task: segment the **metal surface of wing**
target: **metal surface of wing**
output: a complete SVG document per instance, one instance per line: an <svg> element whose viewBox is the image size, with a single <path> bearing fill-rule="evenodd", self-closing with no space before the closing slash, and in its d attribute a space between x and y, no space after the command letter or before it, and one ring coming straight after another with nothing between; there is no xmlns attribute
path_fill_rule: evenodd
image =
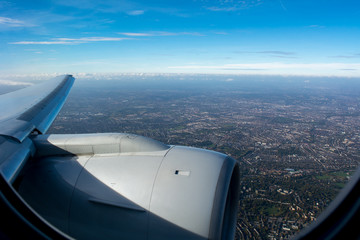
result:
<svg viewBox="0 0 360 240"><path fill-rule="evenodd" d="M60 76L40 84L2 95L0 95L0 107L1 111L0 120L0 135L11 137L21 142L32 132L35 130L41 133L45 133L57 115L63 105L75 79L70 75L66 75L64 76Z"/></svg>

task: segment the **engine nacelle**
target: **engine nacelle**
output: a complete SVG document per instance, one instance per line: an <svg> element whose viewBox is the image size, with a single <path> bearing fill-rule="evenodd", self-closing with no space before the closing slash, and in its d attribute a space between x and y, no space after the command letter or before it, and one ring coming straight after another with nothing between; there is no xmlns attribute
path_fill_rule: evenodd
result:
<svg viewBox="0 0 360 240"><path fill-rule="evenodd" d="M42 135L32 138L37 150L37 156L17 182L19 193L31 206L49 222L64 232L78 239L230 239L234 238L238 202L239 170L237 161L223 154L202 149L178 146L169 146L148 138L129 134L109 134L52 135Z"/></svg>

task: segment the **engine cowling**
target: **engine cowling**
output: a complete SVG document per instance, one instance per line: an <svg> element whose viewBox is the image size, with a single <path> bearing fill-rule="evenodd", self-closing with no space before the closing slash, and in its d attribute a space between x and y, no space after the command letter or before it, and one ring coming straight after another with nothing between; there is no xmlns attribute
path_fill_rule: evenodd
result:
<svg viewBox="0 0 360 240"><path fill-rule="evenodd" d="M49 222L66 233L78 239L234 239L237 211L239 180L239 168L235 160L221 153L196 148L166 145L154 140L136 135L108 133L104 134L56 135L41 135L32 139L37 150L36 157L20 179L18 189L22 197L40 214Z"/></svg>

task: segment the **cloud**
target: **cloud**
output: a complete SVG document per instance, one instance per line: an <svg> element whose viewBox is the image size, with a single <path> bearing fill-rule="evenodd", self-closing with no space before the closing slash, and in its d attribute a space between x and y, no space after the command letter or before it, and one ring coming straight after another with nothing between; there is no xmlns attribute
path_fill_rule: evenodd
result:
<svg viewBox="0 0 360 240"><path fill-rule="evenodd" d="M157 31L154 31L150 32L123 32L117 33L122 35L135 37L138 36L138 37L145 36L174 36L185 35L200 36L204 36L203 34L196 32L175 32Z"/></svg>
<svg viewBox="0 0 360 240"><path fill-rule="evenodd" d="M69 44L79 44L93 42L115 41L120 41L129 39L131 38L123 38L105 37L87 37L83 38L55 38L50 41L24 41L12 42L8 44L28 45L50 45Z"/></svg>
<svg viewBox="0 0 360 240"><path fill-rule="evenodd" d="M282 51L274 50L270 50L268 51L252 51L254 52L248 51L235 51L235 53L246 54L260 54L267 55L271 57L282 58L287 58L285 59L293 58L291 59L297 58L295 52Z"/></svg>
<svg viewBox="0 0 360 240"><path fill-rule="evenodd" d="M278 51L258 51L260 52L255 52L253 53L265 54L269 54L282 55L287 56L291 55L295 55L295 53L294 52Z"/></svg>
<svg viewBox="0 0 360 240"><path fill-rule="evenodd" d="M17 42L10 42L9 44L26 45L48 45L65 44L71 44L70 42L62 41L19 41Z"/></svg>
<svg viewBox="0 0 360 240"><path fill-rule="evenodd" d="M69 7L80 9L84 9L92 11L98 13L98 12L105 13L124 13L128 15L134 16L143 15L147 9L145 4L138 2L140 1L124 0L101 0L103 1L95 0L54 0L57 4Z"/></svg>
<svg viewBox="0 0 360 240"><path fill-rule="evenodd" d="M220 70L233 71L265 71L268 69L254 68L223 68Z"/></svg>
<svg viewBox="0 0 360 240"><path fill-rule="evenodd" d="M236 11L239 9L235 7L218 7L214 6L212 7L206 7L207 10L214 11Z"/></svg>
<svg viewBox="0 0 360 240"><path fill-rule="evenodd" d="M139 37L144 36L153 36L152 34L146 33L135 33L125 32L121 32L123 33L119 33L119 34L127 36Z"/></svg>
<svg viewBox="0 0 360 240"><path fill-rule="evenodd" d="M30 86L34 84L27 82L14 81L10 80L1 80L0 78L0 85L16 86Z"/></svg>
<svg viewBox="0 0 360 240"><path fill-rule="evenodd" d="M344 69L352 69L346 72L353 72L352 76L360 76L360 63L350 63L352 64L344 63L291 63L271 62L268 63L260 63L238 64L212 65L198 65L176 66L171 66L167 68L172 69L179 69L196 71L217 72L225 70L229 70L238 71L239 73L246 72L250 71L254 73L260 73L266 71L266 74L276 74L299 75L341 75L341 72L345 72Z"/></svg>
<svg viewBox="0 0 360 240"><path fill-rule="evenodd" d="M360 58L360 53L355 53L357 54L343 55L329 56L331 58L343 58L347 59L356 58Z"/></svg>
<svg viewBox="0 0 360 240"><path fill-rule="evenodd" d="M319 25L313 24L315 25L310 25L306 27L313 28L325 28L325 26Z"/></svg>
<svg viewBox="0 0 360 240"><path fill-rule="evenodd" d="M30 9L26 10L20 9L9 9L9 14L12 14L12 18L0 16L0 31L12 30L22 30L25 28L31 28L32 33L39 33L42 35L48 35L48 27L54 28L54 23L61 23L68 22L67 27L71 26L79 20L83 19L85 17L76 16L72 16L72 14L59 14L51 12L52 10Z"/></svg>
<svg viewBox="0 0 360 240"><path fill-rule="evenodd" d="M145 11L143 10L135 10L127 12L128 16L129 15L135 16L144 14Z"/></svg>
<svg viewBox="0 0 360 240"><path fill-rule="evenodd" d="M292 56L297 54L294 52L283 51L273 50L269 50L267 51L235 51L235 53L239 53L243 54L241 53L252 54L269 54L273 55L288 56Z"/></svg>
<svg viewBox="0 0 360 240"><path fill-rule="evenodd" d="M204 8L210 11L220 12L224 12L237 11L254 7L260 5L264 1L260 0L246 0L248 1L240 0L219 0L215 1L211 0L205 0L204 3Z"/></svg>
<svg viewBox="0 0 360 240"><path fill-rule="evenodd" d="M224 69L228 68L239 69L315 69L319 68L326 69L335 69L333 68L342 69L348 68L350 67L354 69L359 69L360 71L360 63L354 63L350 64L344 63L288 63L274 62L271 62L267 63L258 63L236 64L228 64L217 66L200 66L198 65L170 67L173 68L220 68Z"/></svg>
<svg viewBox="0 0 360 240"><path fill-rule="evenodd" d="M279 0L281 8L286 12L287 12L287 9L283 3L282 0Z"/></svg>
<svg viewBox="0 0 360 240"><path fill-rule="evenodd" d="M27 23L23 21L11 18L4 17L0 17L0 25L2 25L10 27L30 27L34 26L34 25Z"/></svg>
<svg viewBox="0 0 360 240"><path fill-rule="evenodd" d="M85 37L83 38L58 38L56 39L61 41L78 42L93 42L110 41L119 41L124 40L129 38L124 38L106 37Z"/></svg>

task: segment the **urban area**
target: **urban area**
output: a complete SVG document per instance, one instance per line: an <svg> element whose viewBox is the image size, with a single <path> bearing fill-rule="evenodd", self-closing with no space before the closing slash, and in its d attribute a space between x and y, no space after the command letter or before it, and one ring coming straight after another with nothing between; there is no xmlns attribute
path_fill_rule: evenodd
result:
<svg viewBox="0 0 360 240"><path fill-rule="evenodd" d="M351 79L329 78L283 77L266 77L256 76L240 77L229 75L124 75L110 79L88 79L84 76L78 79L65 105L50 129L48 133L76 133L121 132L132 133L152 138L167 144L192 146L226 153L238 161L241 169L240 194L236 239L288 239L315 220L336 196L349 180L360 163L360 84Z"/></svg>

